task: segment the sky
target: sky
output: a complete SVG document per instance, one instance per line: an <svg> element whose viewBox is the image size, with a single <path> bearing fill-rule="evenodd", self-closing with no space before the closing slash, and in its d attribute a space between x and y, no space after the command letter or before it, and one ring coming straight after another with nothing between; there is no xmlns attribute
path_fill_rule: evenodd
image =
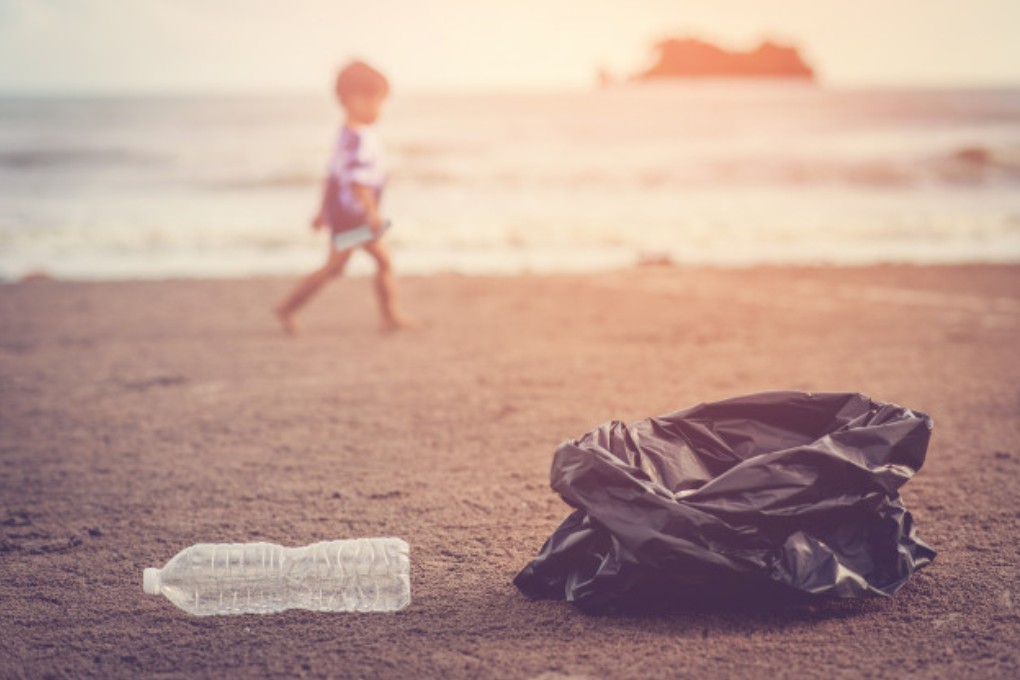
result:
<svg viewBox="0 0 1020 680"><path fill-rule="evenodd" d="M367 59L387 72L398 89L419 92L575 88L592 86L599 66L617 75L631 74L649 63L651 44L665 37L698 36L732 49L746 49L766 38L795 44L827 85L1020 85L1020 0L363 0L0 0L0 93L46 93L315 92L327 87L337 66L353 56Z"/></svg>

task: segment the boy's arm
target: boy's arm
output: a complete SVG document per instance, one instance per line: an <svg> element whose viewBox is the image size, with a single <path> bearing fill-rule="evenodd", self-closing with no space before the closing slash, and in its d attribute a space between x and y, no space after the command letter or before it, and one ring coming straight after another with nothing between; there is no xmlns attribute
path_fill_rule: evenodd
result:
<svg viewBox="0 0 1020 680"><path fill-rule="evenodd" d="M380 233L383 225L383 221L378 211L378 206L374 190L367 186L353 183L352 188L354 193L364 210L367 222L373 232Z"/></svg>
<svg viewBox="0 0 1020 680"><path fill-rule="evenodd" d="M337 180L331 174L323 182L322 194L319 209L312 222L313 229L317 230L328 225L329 217L328 206L337 202L338 186Z"/></svg>

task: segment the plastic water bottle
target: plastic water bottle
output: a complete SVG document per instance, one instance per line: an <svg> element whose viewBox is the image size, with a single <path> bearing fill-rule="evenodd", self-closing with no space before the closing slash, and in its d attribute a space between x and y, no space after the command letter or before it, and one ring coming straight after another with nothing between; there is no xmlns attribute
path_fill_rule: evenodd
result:
<svg viewBox="0 0 1020 680"><path fill-rule="evenodd" d="M377 234L368 224L364 224L357 227L336 233L333 237L333 246L336 251L343 251L363 244L376 239L390 229L392 225L391 220L384 220L381 231Z"/></svg>
<svg viewBox="0 0 1020 680"><path fill-rule="evenodd" d="M273 613L291 609L336 612L376 612L401 610L410 603L409 545L399 538L364 538L319 542L304 547L290 548L264 542L245 544L198 544L181 551L162 568L146 568L143 573L143 589L147 594L163 595L180 608L194 615Z"/></svg>

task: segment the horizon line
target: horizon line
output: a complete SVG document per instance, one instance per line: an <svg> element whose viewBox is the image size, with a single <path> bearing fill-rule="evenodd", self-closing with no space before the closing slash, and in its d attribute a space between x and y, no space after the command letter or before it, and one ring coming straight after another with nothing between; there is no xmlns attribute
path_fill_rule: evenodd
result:
<svg viewBox="0 0 1020 680"><path fill-rule="evenodd" d="M671 85L702 87L737 85L809 87L828 91L901 89L910 90L987 90L1020 89L1020 80L956 81L909 80L897 81L850 80L831 82L822 78L811 80L776 78L739 78L667 78L644 81L628 79L613 80L607 86L596 83L554 85L542 84L487 87L467 86L443 86L406 88L397 91L396 96L482 96L548 94L583 94L631 86L667 87ZM327 88L296 88L274 87L257 88L237 87L129 88L7 88L0 86L0 99L47 99L70 98L83 99L132 98L240 97L311 97L330 96Z"/></svg>

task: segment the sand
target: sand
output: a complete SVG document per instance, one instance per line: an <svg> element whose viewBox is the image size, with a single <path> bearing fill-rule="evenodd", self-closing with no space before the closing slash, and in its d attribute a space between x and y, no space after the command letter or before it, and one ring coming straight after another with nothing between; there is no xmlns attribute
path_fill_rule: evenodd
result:
<svg viewBox="0 0 1020 680"><path fill-rule="evenodd" d="M123 283L38 282L0 287L0 677L317 677L486 678L854 677L1005 678L1020 675L1020 553L1020 266L859 268L641 269L598 275L471 278L452 275L401 279L404 303L428 325L415 332L380 336L368 280L344 280L328 289L303 316L305 335L292 340L279 333L268 310L293 281L281 279ZM937 561L892 599L787 608L706 608L645 615L589 617L563 602L529 602L510 583L569 509L547 486L550 459L557 444L611 418L631 420L737 394L777 388L854 391L928 412L936 424L927 464L903 493L924 538L940 552ZM141 590L141 573L195 542L268 540L296 546L324 538L399 535L412 543L413 604L399 614L353 615L293 611L271 616L194 618Z"/></svg>

